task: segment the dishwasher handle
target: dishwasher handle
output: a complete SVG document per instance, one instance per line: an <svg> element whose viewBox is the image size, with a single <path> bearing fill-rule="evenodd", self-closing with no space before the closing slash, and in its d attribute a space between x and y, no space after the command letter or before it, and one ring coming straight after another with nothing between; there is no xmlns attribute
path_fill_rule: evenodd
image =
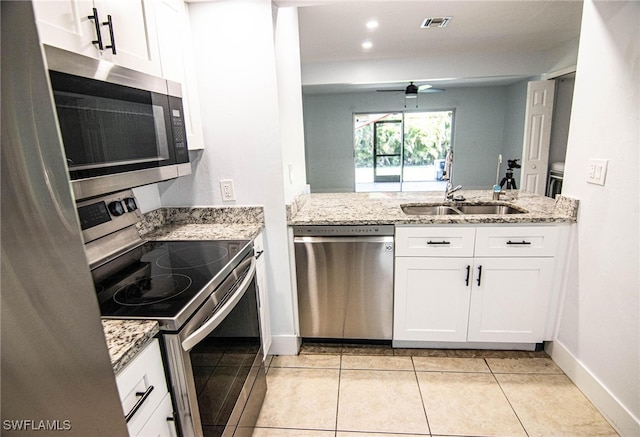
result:
<svg viewBox="0 0 640 437"><path fill-rule="evenodd" d="M393 243L395 237L391 236L342 236L329 237L323 236L306 236L302 237L294 237L294 243L360 243L364 242L375 243Z"/></svg>

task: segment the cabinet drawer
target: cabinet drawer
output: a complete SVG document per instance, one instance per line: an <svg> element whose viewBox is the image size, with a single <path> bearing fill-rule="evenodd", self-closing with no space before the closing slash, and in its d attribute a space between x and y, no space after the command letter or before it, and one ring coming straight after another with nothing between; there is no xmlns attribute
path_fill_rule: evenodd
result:
<svg viewBox="0 0 640 437"><path fill-rule="evenodd" d="M475 254L476 257L554 257L556 252L558 237L558 231L557 227L546 226L540 227L531 226L521 227L522 226L508 227L503 226L499 227L478 227L476 231Z"/></svg>
<svg viewBox="0 0 640 437"><path fill-rule="evenodd" d="M426 256L449 257L468 257L473 256L474 250L474 246L475 228L471 227L467 228L463 227L446 227L396 227L396 256Z"/></svg>
<svg viewBox="0 0 640 437"><path fill-rule="evenodd" d="M168 393L158 340L154 339L121 371L116 375L116 381L123 409L125 415L133 411L138 402L140 405L127 423L130 435L137 435L159 405Z"/></svg>
<svg viewBox="0 0 640 437"><path fill-rule="evenodd" d="M175 425L174 417L170 394L167 393L161 403L137 435L141 437L151 436L164 437L173 437L177 436Z"/></svg>

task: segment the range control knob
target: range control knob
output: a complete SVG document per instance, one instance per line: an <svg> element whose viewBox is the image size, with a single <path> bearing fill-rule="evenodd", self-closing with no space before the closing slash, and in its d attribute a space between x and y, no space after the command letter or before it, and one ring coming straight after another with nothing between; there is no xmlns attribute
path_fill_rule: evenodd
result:
<svg viewBox="0 0 640 437"><path fill-rule="evenodd" d="M108 208L110 212L113 216L120 216L125 213L125 210L123 205L121 201L114 201L108 204Z"/></svg>
<svg viewBox="0 0 640 437"><path fill-rule="evenodd" d="M125 198L124 201L125 204L128 211L128 212L132 212L136 210L137 209L137 205L135 199L131 197L129 198Z"/></svg>

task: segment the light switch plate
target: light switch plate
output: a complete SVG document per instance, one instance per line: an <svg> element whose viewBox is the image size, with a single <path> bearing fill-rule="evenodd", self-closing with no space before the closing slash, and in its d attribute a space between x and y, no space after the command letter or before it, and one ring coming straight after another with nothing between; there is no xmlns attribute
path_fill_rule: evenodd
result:
<svg viewBox="0 0 640 437"><path fill-rule="evenodd" d="M604 185L606 177L608 160L603 159L590 159L589 162L588 167L587 182L593 184L600 185Z"/></svg>

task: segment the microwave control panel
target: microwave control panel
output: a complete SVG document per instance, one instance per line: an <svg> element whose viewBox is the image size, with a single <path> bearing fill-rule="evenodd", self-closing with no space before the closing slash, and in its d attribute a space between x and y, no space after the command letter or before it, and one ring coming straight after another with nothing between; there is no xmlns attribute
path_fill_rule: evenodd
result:
<svg viewBox="0 0 640 437"><path fill-rule="evenodd" d="M183 115L184 113L181 99L175 97L169 96L169 105L170 109L175 153L176 163L179 164L189 162L185 124Z"/></svg>

